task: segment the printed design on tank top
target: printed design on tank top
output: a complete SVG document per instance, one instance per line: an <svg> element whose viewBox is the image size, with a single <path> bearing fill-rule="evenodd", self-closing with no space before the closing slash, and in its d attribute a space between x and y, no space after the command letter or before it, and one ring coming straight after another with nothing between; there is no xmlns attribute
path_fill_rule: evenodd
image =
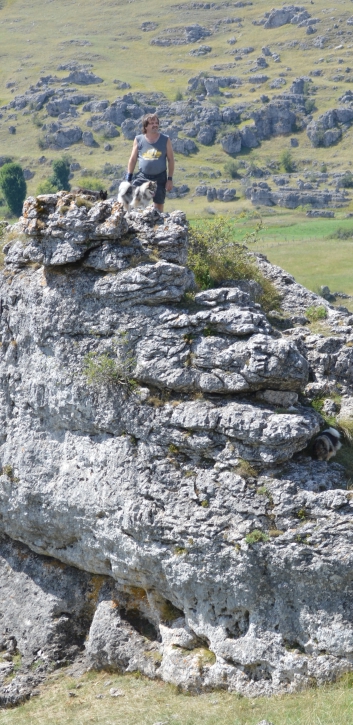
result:
<svg viewBox="0 0 353 725"><path fill-rule="evenodd" d="M142 153L141 155L143 159L150 161L158 160L162 155L162 152L157 149L153 148L151 148Z"/></svg>

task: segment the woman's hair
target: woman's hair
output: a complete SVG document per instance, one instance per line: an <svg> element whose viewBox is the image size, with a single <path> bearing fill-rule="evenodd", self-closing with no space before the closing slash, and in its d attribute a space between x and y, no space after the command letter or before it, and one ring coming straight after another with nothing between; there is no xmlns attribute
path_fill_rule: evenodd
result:
<svg viewBox="0 0 353 725"><path fill-rule="evenodd" d="M145 133L146 132L148 123L155 118L158 122L159 125L159 118L157 114L153 113L151 114L147 114L143 117L142 122L143 133Z"/></svg>

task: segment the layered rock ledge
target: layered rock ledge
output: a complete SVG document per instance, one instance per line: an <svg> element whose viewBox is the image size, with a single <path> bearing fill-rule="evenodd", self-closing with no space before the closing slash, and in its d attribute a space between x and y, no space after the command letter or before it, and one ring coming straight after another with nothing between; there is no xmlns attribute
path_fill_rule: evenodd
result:
<svg viewBox="0 0 353 725"><path fill-rule="evenodd" d="M321 338L311 341L287 314L288 328L281 332L241 283L195 294L193 275L186 266L187 222L182 211L162 216L152 209L126 214L115 200L94 203L86 196L62 193L29 199L5 246L5 266L0 279L0 471L0 594L1 602L0 639L10 655L0 666L0 704L12 704L28 696L52 664L80 657L83 666L143 672L192 690L220 687L250 695L292 691L315 681L325 682L352 668L353 627L351 558L352 502L343 466L312 461L304 451L323 421L309 402L310 385L334 385L331 366L317 363ZM261 257L258 262L283 292L283 305L298 315L318 299ZM344 322L345 336L325 338L336 351L346 349L353 319L326 304L332 326ZM22 655L22 669L10 680L16 650ZM351 379L341 364L344 393L351 394ZM335 382L341 379L338 361Z"/></svg>

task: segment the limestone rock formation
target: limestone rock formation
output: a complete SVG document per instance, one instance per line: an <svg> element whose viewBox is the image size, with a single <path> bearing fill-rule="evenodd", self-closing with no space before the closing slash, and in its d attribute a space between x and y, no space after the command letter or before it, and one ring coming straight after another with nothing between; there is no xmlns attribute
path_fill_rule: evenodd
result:
<svg viewBox="0 0 353 725"><path fill-rule="evenodd" d="M342 126L346 128L350 126L353 120L353 108L341 107L336 109L332 109L322 114L315 120L311 121L307 128L307 134L313 146L316 147L320 146L329 147L341 139L342 135Z"/></svg>
<svg viewBox="0 0 353 725"><path fill-rule="evenodd" d="M282 293L286 325L282 335L276 313L267 317L255 298L257 284L245 281L195 294L194 278L186 266L187 222L182 211L163 216L151 208L126 214L114 199L95 203L87 196L62 192L26 200L21 220L13 226L4 250L6 263L0 279L0 536L0 638L9 655L0 668L0 704L13 704L28 696L52 666L81 657L81 666L141 672L195 691L218 686L249 695L293 691L313 681L325 682L352 668L353 628L352 589L352 501L343 469L338 463L314 462L303 451L320 428L321 418L310 404L313 387L329 390L338 380L346 397L353 395L352 316L323 302L333 334L328 337L305 334L305 308L321 300L259 255L256 262ZM22 666L9 683L15 651L22 654Z"/></svg>

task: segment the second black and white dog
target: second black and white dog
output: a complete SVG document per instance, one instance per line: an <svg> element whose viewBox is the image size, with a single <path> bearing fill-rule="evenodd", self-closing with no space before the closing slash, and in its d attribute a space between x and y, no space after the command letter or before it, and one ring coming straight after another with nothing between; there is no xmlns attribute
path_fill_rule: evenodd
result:
<svg viewBox="0 0 353 725"><path fill-rule="evenodd" d="M118 200L123 206L126 212L133 208L143 207L142 209L146 208L151 202L157 190L157 183L154 181L148 181L137 187L133 187L131 183L127 181L122 181L119 187L118 196Z"/></svg>
<svg viewBox="0 0 353 725"><path fill-rule="evenodd" d="M340 439L340 433L335 429L331 427L325 430L315 439L312 450L313 459L328 461L334 456L342 446Z"/></svg>

